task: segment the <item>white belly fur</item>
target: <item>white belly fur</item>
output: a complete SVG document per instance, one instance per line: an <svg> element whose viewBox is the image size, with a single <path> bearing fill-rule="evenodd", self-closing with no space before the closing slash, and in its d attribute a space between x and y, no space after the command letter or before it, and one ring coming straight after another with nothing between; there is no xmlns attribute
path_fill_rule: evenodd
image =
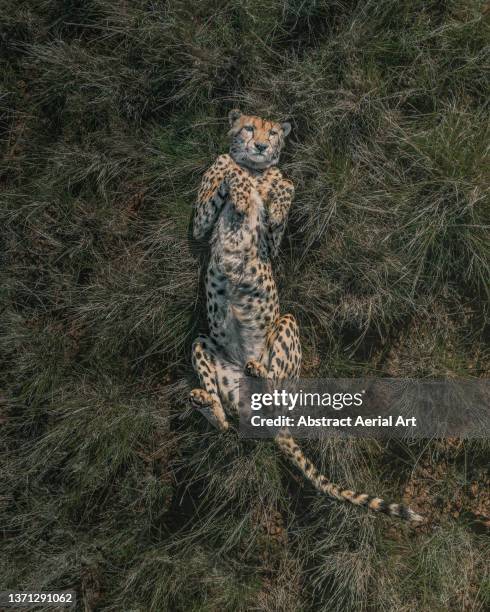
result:
<svg viewBox="0 0 490 612"><path fill-rule="evenodd" d="M217 223L213 237L212 258L210 262L223 276L224 295L218 296L219 310L214 313L207 312L212 336L223 346L230 361L242 368L249 359L260 357L264 345L265 330L259 328L254 312L246 312L243 307L249 295L239 290L240 284L253 278L250 269L257 260L259 243L261 236L261 222L263 215L263 201L255 190L251 193L249 208L245 216L240 218L237 214L231 201L226 201ZM212 327L213 321L216 327Z"/></svg>

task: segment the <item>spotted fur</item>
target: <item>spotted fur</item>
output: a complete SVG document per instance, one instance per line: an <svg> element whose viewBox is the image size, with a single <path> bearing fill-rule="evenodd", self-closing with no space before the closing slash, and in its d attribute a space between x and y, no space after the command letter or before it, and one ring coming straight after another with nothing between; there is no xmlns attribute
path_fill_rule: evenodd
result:
<svg viewBox="0 0 490 612"><path fill-rule="evenodd" d="M208 336L197 337L192 348L192 361L202 387L191 391L190 400L216 427L224 431L229 427L226 411L239 412L238 383L243 374L265 378L275 383L299 378L301 363L301 347L297 322L292 315L280 315L277 289L272 272L271 259L276 254L282 238L294 192L292 183L284 178L276 166L290 126L243 115L238 111L231 111L230 116L230 155L221 155L204 175L198 194L194 220L194 237L201 239L211 232L211 255L206 277ZM405 506L386 502L380 498L341 489L329 481L305 456L287 429L281 429L275 441L283 452L319 491L337 499L412 521L420 521L421 517Z"/></svg>

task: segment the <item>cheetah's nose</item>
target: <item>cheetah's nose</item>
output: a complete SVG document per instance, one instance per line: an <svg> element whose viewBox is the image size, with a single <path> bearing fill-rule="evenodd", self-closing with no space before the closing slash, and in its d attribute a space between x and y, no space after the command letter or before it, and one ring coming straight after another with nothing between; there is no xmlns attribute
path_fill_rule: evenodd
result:
<svg viewBox="0 0 490 612"><path fill-rule="evenodd" d="M268 145L263 143L257 142L255 143L255 147L259 153L261 153L266 149Z"/></svg>

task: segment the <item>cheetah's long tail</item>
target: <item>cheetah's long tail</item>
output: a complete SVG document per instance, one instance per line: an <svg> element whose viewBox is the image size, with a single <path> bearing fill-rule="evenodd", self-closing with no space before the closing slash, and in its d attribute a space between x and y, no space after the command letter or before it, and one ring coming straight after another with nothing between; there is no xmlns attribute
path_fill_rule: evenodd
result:
<svg viewBox="0 0 490 612"><path fill-rule="evenodd" d="M314 486L318 490L338 500L348 502L358 506L364 506L374 511L384 513L410 522L419 523L424 521L424 518L403 504L394 503L390 503L378 497L374 497L364 493L356 493L347 489L341 489L327 479L324 475L320 474L316 467L306 458L303 452L296 443L288 430L282 429L275 438L276 442L285 455L291 460Z"/></svg>

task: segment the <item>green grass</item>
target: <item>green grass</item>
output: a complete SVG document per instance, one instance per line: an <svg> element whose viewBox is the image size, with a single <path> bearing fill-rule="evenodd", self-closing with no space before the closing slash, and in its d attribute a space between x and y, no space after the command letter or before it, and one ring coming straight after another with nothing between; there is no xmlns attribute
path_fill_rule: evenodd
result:
<svg viewBox="0 0 490 612"><path fill-rule="evenodd" d="M203 248L189 241L189 221L201 173L226 146L227 112L232 108L291 121L294 128L280 165L296 184L296 197L277 270L282 310L299 318L306 376L488 376L489 202L488 110L489 28L487 4L477 1L219 0L130 2L99 0L5 1L2 7L0 49L0 185L3 258L1 272L0 522L2 533L0 588L77 589L81 609L166 611L305 610L483 610L489 604L488 545L466 518L481 502L467 491L473 481L484 491L488 442L383 444L368 440L330 440L307 448L329 476L350 487L406 499L435 519L437 528L420 533L316 496L271 445L219 434L184 406L193 378L189 350L193 337L205 329L202 288Z"/></svg>

